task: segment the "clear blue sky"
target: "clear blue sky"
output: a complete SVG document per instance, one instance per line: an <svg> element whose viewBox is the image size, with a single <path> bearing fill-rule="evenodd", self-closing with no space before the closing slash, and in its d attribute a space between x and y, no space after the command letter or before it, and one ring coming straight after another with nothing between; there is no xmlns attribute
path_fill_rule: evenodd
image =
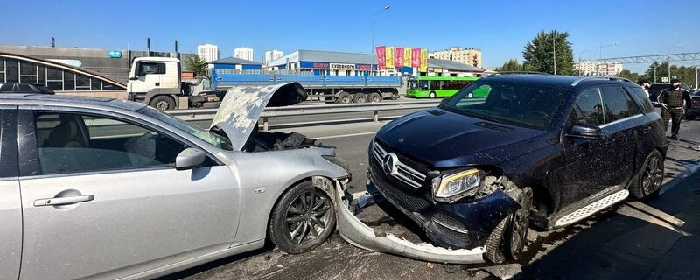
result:
<svg viewBox="0 0 700 280"><path fill-rule="evenodd" d="M576 58L584 50L618 42L617 46L603 49L603 57L700 51L700 0L655 0L501 1L486 0L458 1L335 0L316 1L212 1L208 0L184 1L78 0L66 1L44 0L1 0L0 44L50 46L50 36L55 36L58 46L124 49L130 40L132 49L145 49L147 36L151 38L153 50L171 52L175 39L179 40L182 52L195 52L197 44L210 43L219 45L222 57L230 56L234 47L245 46L254 48L257 61L266 49L282 49L286 54L300 48L370 53L371 49L371 15L389 4L392 8L376 18L376 45L426 47L432 50L456 46L481 48L485 66L499 66L511 57L522 61L522 47L540 31L553 29L570 32ZM583 58L595 58L598 50L585 53ZM625 65L633 70L642 69L647 65Z"/></svg>

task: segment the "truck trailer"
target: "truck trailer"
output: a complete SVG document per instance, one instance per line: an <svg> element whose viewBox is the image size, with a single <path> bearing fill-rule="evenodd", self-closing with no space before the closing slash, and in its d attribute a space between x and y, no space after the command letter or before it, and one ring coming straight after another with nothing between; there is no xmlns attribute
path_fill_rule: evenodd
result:
<svg viewBox="0 0 700 280"><path fill-rule="evenodd" d="M309 95L316 95L323 98L326 103L337 103L341 104L373 102L380 102L386 98L394 99L398 97L398 89L403 84L400 76L322 76L300 75L254 74L245 74L235 73L230 69L216 69L212 71L212 81L203 78L193 81L181 81L181 63L177 58L155 57L139 57L134 60L130 70L128 86L129 100L148 104L153 107L162 110L197 108L216 108L226 92L226 89L234 86L257 85L269 85L283 83L299 83Z"/></svg>

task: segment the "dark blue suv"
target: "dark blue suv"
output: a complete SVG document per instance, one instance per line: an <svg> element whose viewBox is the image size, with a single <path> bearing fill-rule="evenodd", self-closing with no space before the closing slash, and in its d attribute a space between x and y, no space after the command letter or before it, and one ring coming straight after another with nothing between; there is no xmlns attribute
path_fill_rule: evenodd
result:
<svg viewBox="0 0 700 280"><path fill-rule="evenodd" d="M657 193L661 187L668 144L660 117L641 88L629 80L611 77L586 77L510 74L482 78L436 107L416 112L392 121L380 130L369 146L369 190L377 192L419 226L434 244L453 249L484 249L486 259L498 263L508 259L517 259L524 246L530 222L539 228L550 229L574 223L630 196L639 199ZM486 98L473 98L475 91L489 92Z"/></svg>

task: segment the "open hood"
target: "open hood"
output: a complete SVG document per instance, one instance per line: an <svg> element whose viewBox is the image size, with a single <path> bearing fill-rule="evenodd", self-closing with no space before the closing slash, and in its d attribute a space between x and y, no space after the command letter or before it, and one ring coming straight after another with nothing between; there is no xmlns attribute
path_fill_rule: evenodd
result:
<svg viewBox="0 0 700 280"><path fill-rule="evenodd" d="M246 143L252 132L257 125L257 122L266 107L278 107L296 104L306 100L307 94L299 83L283 83L267 86L238 86L228 89L214 118L210 129L216 127L224 131L231 142L234 149L240 151Z"/></svg>

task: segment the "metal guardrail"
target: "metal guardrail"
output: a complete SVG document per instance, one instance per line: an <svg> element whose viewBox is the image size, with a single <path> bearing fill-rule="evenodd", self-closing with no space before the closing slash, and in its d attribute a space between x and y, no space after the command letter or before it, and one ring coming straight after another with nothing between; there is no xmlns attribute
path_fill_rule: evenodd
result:
<svg viewBox="0 0 700 280"><path fill-rule="evenodd" d="M266 108L263 112L261 118L263 122L263 131L269 131L269 118L311 115L318 115L340 113L365 112L372 112L375 121L379 121L379 112L390 111L414 109L422 109L437 106L441 101L431 100L425 101L392 102L380 103L352 104L330 104L308 105L296 105L281 107L276 107ZM186 121L191 121L212 120L218 109L192 109L188 110L180 110L168 111L169 114Z"/></svg>

